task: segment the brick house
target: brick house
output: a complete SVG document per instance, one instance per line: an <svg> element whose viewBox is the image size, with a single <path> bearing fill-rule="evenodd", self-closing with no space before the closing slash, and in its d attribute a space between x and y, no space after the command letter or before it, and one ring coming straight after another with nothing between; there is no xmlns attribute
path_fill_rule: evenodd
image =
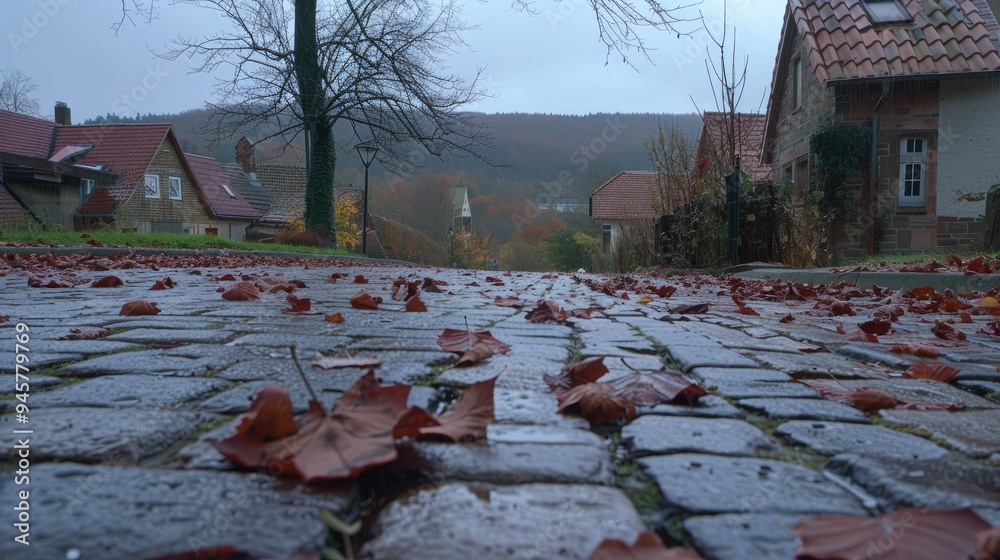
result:
<svg viewBox="0 0 1000 560"><path fill-rule="evenodd" d="M732 169L732 148L727 145L732 136L736 155L740 156L741 169L748 174L751 180L758 183L768 183L771 179L771 165L761 161L766 123L766 115L754 113L736 113L732 115L719 112L704 112L703 123L697 146L695 179L700 179L702 175L708 173L710 168L717 163L723 163L722 173L729 173Z"/></svg>
<svg viewBox="0 0 1000 560"><path fill-rule="evenodd" d="M656 173L649 171L622 171L594 191L589 200L589 216L602 225L602 250L608 253L622 234L622 227L629 223L640 223L652 230L654 221L662 214L655 202L658 196L659 188Z"/></svg>
<svg viewBox="0 0 1000 560"><path fill-rule="evenodd" d="M808 141L813 134L827 126L844 124L857 127L867 137L870 151L859 165L860 178L848 188L854 206L835 225L829 246L837 256L852 258L881 252L914 251L941 248L956 250L982 247L986 191L1000 183L1000 158L996 157L1000 133L1000 28L995 14L1000 7L998 0L788 0L774 73L768 111L763 162L773 165L775 179L792 181L802 190L814 186L819 173Z"/></svg>

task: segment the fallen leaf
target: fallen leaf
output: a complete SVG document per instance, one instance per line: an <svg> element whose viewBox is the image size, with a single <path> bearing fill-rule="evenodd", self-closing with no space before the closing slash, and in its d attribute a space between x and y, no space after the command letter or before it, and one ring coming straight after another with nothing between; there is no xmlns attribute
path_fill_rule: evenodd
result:
<svg viewBox="0 0 1000 560"><path fill-rule="evenodd" d="M915 288L909 291L904 293L902 297L909 298L913 298L919 300L929 300L934 298L939 295L933 287L927 286Z"/></svg>
<svg viewBox="0 0 1000 560"><path fill-rule="evenodd" d="M368 283L368 279L363 275L360 274L355 277L353 283L358 284L366 284Z"/></svg>
<svg viewBox="0 0 1000 560"><path fill-rule="evenodd" d="M996 298L989 296L985 296L987 297L983 297L979 304L980 307L986 307L991 308L1000 307L1000 302Z"/></svg>
<svg viewBox="0 0 1000 560"><path fill-rule="evenodd" d="M454 367L468 367L494 355L496 351L491 345L483 342L478 342L462 354L456 363Z"/></svg>
<svg viewBox="0 0 1000 560"><path fill-rule="evenodd" d="M311 302L310 298L299 298L291 294L286 297L286 301L292 306L288 309L282 309L282 312L292 314L309 312L311 308Z"/></svg>
<svg viewBox="0 0 1000 560"><path fill-rule="evenodd" d="M364 291L362 290L350 299L351 306L357 309L376 310L381 302L382 304L382 299L379 297L374 298Z"/></svg>
<svg viewBox="0 0 1000 560"><path fill-rule="evenodd" d="M653 298L648 295L644 295L639 298L638 303L644 305L653 302Z"/></svg>
<svg viewBox="0 0 1000 560"><path fill-rule="evenodd" d="M836 326L837 331L841 334L845 334L848 340L853 341L879 343L879 341L876 335L870 334L859 328L857 328L849 332L845 329L843 325L838 323Z"/></svg>
<svg viewBox="0 0 1000 560"><path fill-rule="evenodd" d="M990 525L969 508L953 510L932 510L924 508L901 510L877 517L857 516L819 516L804 518L790 533L802 541L795 558L805 559L869 558L927 560L965 560L976 545L977 533L990 529ZM870 553L877 542L878 554L873 557Z"/></svg>
<svg viewBox="0 0 1000 560"><path fill-rule="evenodd" d="M222 292L222 299L229 301L255 301L260 299L260 290L253 284L249 282L243 281L231 286Z"/></svg>
<svg viewBox="0 0 1000 560"><path fill-rule="evenodd" d="M212 278L212 280L219 281L236 281L236 277L232 274L228 273L222 276Z"/></svg>
<svg viewBox="0 0 1000 560"><path fill-rule="evenodd" d="M982 531L977 534L974 556L974 560L1000 560L1000 527L995 527Z"/></svg>
<svg viewBox="0 0 1000 560"><path fill-rule="evenodd" d="M239 465L250 467L261 465L265 458L263 446L266 442L286 437L297 432L291 400L286 389L276 386L268 386L258 391L250 408L243 416L233 436L221 441L214 441L213 446L229 460Z"/></svg>
<svg viewBox="0 0 1000 560"><path fill-rule="evenodd" d="M463 391L453 409L435 417L437 425L429 426L420 429L418 439L422 441L448 441L457 443L482 440L486 438L488 425L494 421L494 391L497 377L473 384Z"/></svg>
<svg viewBox="0 0 1000 560"><path fill-rule="evenodd" d="M960 316L960 322L964 324L969 324L974 323L973 319L969 313L961 313Z"/></svg>
<svg viewBox="0 0 1000 560"><path fill-rule="evenodd" d="M382 363L382 359L375 357L358 357L338 358L320 355L312 360L311 365L325 370L349 368L358 368L372 370L380 367Z"/></svg>
<svg viewBox="0 0 1000 560"><path fill-rule="evenodd" d="M494 300L494 304L500 307L507 307L511 308L520 309L524 307L528 302L516 297L503 298L500 296L496 296Z"/></svg>
<svg viewBox="0 0 1000 560"><path fill-rule="evenodd" d="M70 334L60 337L59 340L93 340L105 337L111 334L110 330L106 329L92 330L83 331L77 328L72 328L69 330Z"/></svg>
<svg viewBox="0 0 1000 560"><path fill-rule="evenodd" d="M657 295L662 298L668 298L672 296L678 290L675 286L664 285L659 287L656 291Z"/></svg>
<svg viewBox="0 0 1000 560"><path fill-rule="evenodd" d="M994 321L986 324L984 327L980 328L978 332L992 336L1000 336L1000 321Z"/></svg>
<svg viewBox="0 0 1000 560"><path fill-rule="evenodd" d="M891 347L890 352L912 355L917 357L936 358L941 354L937 349L926 346L918 345L896 345Z"/></svg>
<svg viewBox="0 0 1000 560"><path fill-rule="evenodd" d="M852 305L848 302L832 298L820 298L809 313L816 316L855 316L857 312Z"/></svg>
<svg viewBox="0 0 1000 560"><path fill-rule="evenodd" d="M623 396L633 405L648 407L663 403L676 403L692 405L696 403L700 397L707 395L706 391L698 385L689 381L678 375L666 372L647 373L637 373L608 382L614 389L615 394Z"/></svg>
<svg viewBox="0 0 1000 560"><path fill-rule="evenodd" d="M628 423L636 417L636 410L626 397L615 394L614 389L609 383L587 383L572 388L558 395L559 412L565 412L576 413L588 420L592 426L614 423L624 420Z"/></svg>
<svg viewBox="0 0 1000 560"><path fill-rule="evenodd" d="M940 321L935 321L935 325L931 330L937 337L945 340L956 341L963 341L967 338L964 332L955 328L948 324Z"/></svg>
<svg viewBox="0 0 1000 560"><path fill-rule="evenodd" d="M575 308L569 311L569 315L576 318L589 320L594 310L593 308Z"/></svg>
<svg viewBox="0 0 1000 560"><path fill-rule="evenodd" d="M533 323L541 323L548 322L563 323L567 320L567 316L565 310L561 309L552 300L539 300L537 306L526 314L526 319Z"/></svg>
<svg viewBox="0 0 1000 560"><path fill-rule="evenodd" d="M494 338L489 331L475 332L452 329L445 329L443 333L438 337L437 342L440 348L447 352L462 354L473 348L476 344L484 343L492 347L495 353L505 353L510 350L510 345L504 343Z"/></svg>
<svg viewBox="0 0 1000 560"><path fill-rule="evenodd" d="M150 289L151 290L165 290L170 288L163 282L164 281L159 280L158 279Z"/></svg>
<svg viewBox="0 0 1000 560"><path fill-rule="evenodd" d="M413 296L406 300L405 309L406 312L426 312L427 308L420 298L418 293L413 295Z"/></svg>
<svg viewBox="0 0 1000 560"><path fill-rule="evenodd" d="M206 548L185 552L173 554L169 554L146 559L149 560L255 560L253 556L230 546L218 546L216 547Z"/></svg>
<svg viewBox="0 0 1000 560"><path fill-rule="evenodd" d="M647 530L639 535L635 543L631 547L623 541L612 539L605 539L591 555L589 560L705 560L694 549L679 547L666 548L655 532Z"/></svg>
<svg viewBox="0 0 1000 560"><path fill-rule="evenodd" d="M702 314L708 312L710 305L707 303L700 303L698 304L683 304L669 308L669 312L673 314Z"/></svg>
<svg viewBox="0 0 1000 560"><path fill-rule="evenodd" d="M779 324L780 323L786 324L795 321L795 317L793 315L789 314L779 320Z"/></svg>
<svg viewBox="0 0 1000 560"><path fill-rule="evenodd" d="M858 325L859 329L869 334L882 336L890 333L892 329L892 325L890 321L882 319L874 319L874 320L863 322Z"/></svg>
<svg viewBox="0 0 1000 560"><path fill-rule="evenodd" d="M610 370L603 363L605 357L594 357L578 362L569 365L563 368L558 376L550 376L543 373L543 378L548 385L553 391L564 390L588 383L594 383Z"/></svg>
<svg viewBox="0 0 1000 560"><path fill-rule="evenodd" d="M733 295L732 298L733 302L738 306L738 313L741 314L751 316L760 316L757 312L751 308L735 295Z"/></svg>
<svg viewBox="0 0 1000 560"><path fill-rule="evenodd" d="M10 320L10 316L8 315L0 315L0 324L8 322Z"/></svg>
<svg viewBox="0 0 1000 560"><path fill-rule="evenodd" d="M95 281L91 285L92 288L101 288L118 287L124 285L124 283L119 277L115 276L108 276Z"/></svg>
<svg viewBox="0 0 1000 560"><path fill-rule="evenodd" d="M129 316L148 315L155 315L161 312L161 310L157 308L157 304L143 299L125 302L120 310L119 315Z"/></svg>
<svg viewBox="0 0 1000 560"><path fill-rule="evenodd" d="M337 324L345 322L345 318L343 317L341 313L338 312L331 315L324 315L324 320L327 322Z"/></svg>
<svg viewBox="0 0 1000 560"><path fill-rule="evenodd" d="M427 277L421 287L422 291L433 293L438 293L442 292L438 286L439 282Z"/></svg>
<svg viewBox="0 0 1000 560"><path fill-rule="evenodd" d="M878 412L879 410L895 408L898 404L898 400L890 394L874 389L865 387L846 392L847 403L854 408L868 414L873 414Z"/></svg>
<svg viewBox="0 0 1000 560"><path fill-rule="evenodd" d="M941 363L921 362L909 367L904 373L904 375L911 378L930 379L946 383L950 383L961 371Z"/></svg>

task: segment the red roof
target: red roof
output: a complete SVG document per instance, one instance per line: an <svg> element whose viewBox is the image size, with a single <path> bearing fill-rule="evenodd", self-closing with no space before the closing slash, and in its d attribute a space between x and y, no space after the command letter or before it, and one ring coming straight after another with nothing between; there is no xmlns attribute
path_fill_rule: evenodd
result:
<svg viewBox="0 0 1000 560"><path fill-rule="evenodd" d="M592 206L591 217L600 220L656 219L661 215L653 206L654 197L659 191L657 177L654 172L646 171L623 171L605 183L594 192L591 197Z"/></svg>
<svg viewBox="0 0 1000 560"><path fill-rule="evenodd" d="M0 152L4 152L46 160L51 152L55 131L59 126L52 122L7 111L0 110Z"/></svg>
<svg viewBox="0 0 1000 560"><path fill-rule="evenodd" d="M194 177L204 196L204 199L216 217L225 218L237 217L251 219L259 217L261 213L250 205L233 186L232 182L214 158L189 154L183 154L189 164Z"/></svg>
<svg viewBox="0 0 1000 560"><path fill-rule="evenodd" d="M92 125L60 127L54 149L57 151L63 147L75 144L93 144L94 148L76 163L91 166L106 165L108 170L119 175L119 179L114 185L99 189L80 207L79 214L107 214L113 212L130 198L139 184L170 129L170 124L117 124L113 125Z"/></svg>
<svg viewBox="0 0 1000 560"><path fill-rule="evenodd" d="M1000 70L1000 55L997 40L998 21L985 0L899 0L912 18L912 23L902 24L873 25L860 0L789 0L789 8L815 74L819 81L943 74Z"/></svg>
<svg viewBox="0 0 1000 560"><path fill-rule="evenodd" d="M763 150L767 116L763 114L749 113L736 113L733 130L736 137L736 149L740 159L742 169L748 173L754 181L768 181L771 177L771 165L761 163L761 155ZM706 112L703 117L704 122L697 150L697 158L699 162L729 151L722 146L727 135L728 114L717 112Z"/></svg>

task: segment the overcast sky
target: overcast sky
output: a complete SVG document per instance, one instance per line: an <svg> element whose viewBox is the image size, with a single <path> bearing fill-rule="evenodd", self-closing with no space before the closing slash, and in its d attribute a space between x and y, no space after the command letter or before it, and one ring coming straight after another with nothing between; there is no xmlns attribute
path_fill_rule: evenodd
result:
<svg viewBox="0 0 1000 560"><path fill-rule="evenodd" d="M469 109L490 113L501 112L584 114L603 112L685 113L714 107L705 68L707 36L695 21L680 25L688 37L643 29L643 37L651 48L648 60L633 53L631 60L638 70L622 63L621 57L612 55L606 64L605 50L598 37L594 17L585 0L537 0L534 5L536 16L510 12L506 0L467 1L466 18L481 27L465 36L472 49L453 58L451 71L471 77L477 67L485 67L485 85L492 95ZM111 28L120 18L121 3L116 0L20 0L5 3L0 29L5 40L0 47L0 69L19 69L34 78L43 116L51 117L54 102L65 101L73 111L74 123L105 114L172 113L201 107L212 98L215 78L201 74L190 75L183 62L172 63L155 58L150 51L161 51L178 32L197 37L219 29L224 23L209 10L161 1L157 20L149 24L137 19L134 25L126 22L117 35ZM749 57L749 76L742 111L766 110L761 100L769 88L785 2L774 0L729 0L729 27L737 29L740 53ZM701 11L708 27L722 31L722 0L708 0L678 13L695 20Z"/></svg>

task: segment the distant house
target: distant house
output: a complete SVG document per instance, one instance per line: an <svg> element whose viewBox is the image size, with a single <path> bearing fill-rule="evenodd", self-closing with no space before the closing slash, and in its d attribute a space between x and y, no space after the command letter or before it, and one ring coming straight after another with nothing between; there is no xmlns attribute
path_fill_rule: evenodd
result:
<svg viewBox="0 0 1000 560"><path fill-rule="evenodd" d="M71 125L68 107L56 106L56 114L61 122L50 122L0 110L0 156L5 188L36 217L47 225L79 230L100 223L113 224L118 229L147 233L156 232L214 234L240 239L256 214L238 194L231 200L223 200L220 194L225 190L208 184L208 192L203 188L188 156L184 154L169 124Z"/></svg>
<svg viewBox="0 0 1000 560"><path fill-rule="evenodd" d="M659 187L656 173L648 171L623 171L596 189L590 198L590 216L602 225L602 248L605 252L609 251L621 234L623 225L627 223L640 223L652 228L653 223L662 213L658 208Z"/></svg>
<svg viewBox="0 0 1000 560"><path fill-rule="evenodd" d="M225 225L229 227L229 232L222 232L223 235L232 239L243 239L249 226L264 214L250 205L232 185L232 181L214 158L189 154L185 154L193 174L201 188L205 205L210 215L219 220L225 220ZM219 235L217 222L201 224L194 224L188 226L197 231L203 231L212 235Z"/></svg>
<svg viewBox="0 0 1000 560"><path fill-rule="evenodd" d="M457 187L452 189L452 229L455 231L472 231L472 217L471 206L469 202L467 188L463 187Z"/></svg>
<svg viewBox="0 0 1000 560"><path fill-rule="evenodd" d="M704 112L703 123L697 146L696 159L696 179L706 173L714 165L722 165L724 173L730 173L733 163L733 152L738 155L742 171L748 174L752 181L759 183L769 183L772 178L771 164L761 162L766 124L766 115L753 113L736 113L732 115L719 112ZM732 138L732 147L728 144Z"/></svg>
<svg viewBox="0 0 1000 560"><path fill-rule="evenodd" d="M1000 134L1000 29L995 10L1000 8L995 0L788 0L768 109L763 162L772 164L777 179L790 180L803 189L810 187L818 172L809 144L810 137L824 126L844 124L859 128L871 144L859 167L860 180L849 188L853 206L833 233L833 248L839 256L857 257L869 252L926 250L938 247L955 250L982 246L986 193L1000 182L1000 158L996 157Z"/></svg>

